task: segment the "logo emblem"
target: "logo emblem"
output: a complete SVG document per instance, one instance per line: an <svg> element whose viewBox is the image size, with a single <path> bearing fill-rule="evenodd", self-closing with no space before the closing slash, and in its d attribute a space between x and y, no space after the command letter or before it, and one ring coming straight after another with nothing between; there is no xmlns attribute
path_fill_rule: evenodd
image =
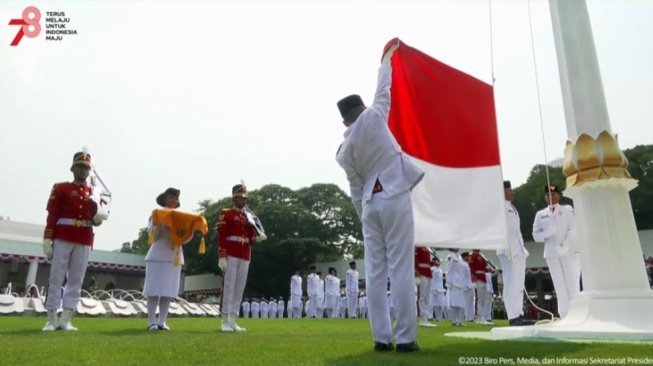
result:
<svg viewBox="0 0 653 366"><path fill-rule="evenodd" d="M22 17L19 19L11 19L8 25L17 25L21 27L10 45L11 46L17 46L25 35L28 38L35 38L40 34L41 30L40 19L41 21L41 13L38 8L33 6L29 6L24 9L22 13ZM31 14L34 17L30 17ZM29 30L31 26L32 30Z"/></svg>
<svg viewBox="0 0 653 366"><path fill-rule="evenodd" d="M177 232L177 236L181 238L185 236L187 232L187 230L185 229L178 229Z"/></svg>

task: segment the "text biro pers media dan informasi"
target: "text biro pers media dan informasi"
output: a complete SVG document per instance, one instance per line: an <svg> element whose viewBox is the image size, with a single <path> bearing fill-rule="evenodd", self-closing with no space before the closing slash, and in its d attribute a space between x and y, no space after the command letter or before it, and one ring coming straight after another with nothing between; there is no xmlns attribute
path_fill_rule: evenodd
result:
<svg viewBox="0 0 653 366"><path fill-rule="evenodd" d="M532 357L528 358L524 357L510 358L498 357L500 358L482 357L459 357L459 364L472 365L653 365L653 358L646 357L640 358L620 357L622 358L588 357L583 358L553 357L538 358Z"/></svg>

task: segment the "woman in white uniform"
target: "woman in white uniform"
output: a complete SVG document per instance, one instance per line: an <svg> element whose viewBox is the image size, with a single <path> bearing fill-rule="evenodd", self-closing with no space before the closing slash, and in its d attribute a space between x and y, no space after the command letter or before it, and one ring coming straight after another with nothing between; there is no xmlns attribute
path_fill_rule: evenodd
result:
<svg viewBox="0 0 653 366"><path fill-rule="evenodd" d="M181 245L177 250L173 249L170 233L170 228L163 224L153 226L151 216L147 227L153 236L154 240L145 258L146 264L146 274L143 294L147 297L148 321L148 330L152 331L163 330L170 330L166 322L171 300L178 296L181 270L184 263L183 251ZM160 194L156 200L157 204L163 208L176 209L180 206L179 202L180 190L173 188L168 188L165 192ZM180 263L177 267L173 265L176 254L179 253ZM159 318L157 324L156 317L157 305L159 309Z"/></svg>

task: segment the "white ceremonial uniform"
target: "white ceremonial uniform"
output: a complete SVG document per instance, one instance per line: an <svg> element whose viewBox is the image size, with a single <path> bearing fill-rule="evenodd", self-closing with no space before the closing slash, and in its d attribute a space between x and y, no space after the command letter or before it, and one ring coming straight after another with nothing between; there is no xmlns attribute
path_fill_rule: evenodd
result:
<svg viewBox="0 0 653 366"><path fill-rule="evenodd" d="M250 304L248 301L244 301L242 305L243 317L245 318L249 318L250 316Z"/></svg>
<svg viewBox="0 0 653 366"><path fill-rule="evenodd" d="M388 58L379 69L377 90L373 102L344 133L345 139L337 153L337 161L345 171L350 184L352 200L363 227L366 274L366 294L369 300L368 310L374 341L389 344L394 336L398 344L415 342L417 333L416 304L413 300L414 268L414 232L413 211L410 192L422 180L424 173L412 163L403 153L387 125L390 106L391 66ZM385 297L388 272L392 283L391 291L396 302L397 320L393 329ZM377 181L382 185L382 191L373 194L373 189Z"/></svg>
<svg viewBox="0 0 653 366"><path fill-rule="evenodd" d="M345 286L346 288L347 306L348 318L357 318L358 298L359 289L358 287L359 273L354 269L349 269L346 274L346 282Z"/></svg>
<svg viewBox="0 0 653 366"><path fill-rule="evenodd" d="M502 271L503 287L503 292L502 296L508 319L514 319L523 315L523 306L525 281L526 261L529 254L525 247L520 227L520 218L517 209L512 205L510 201L505 201L507 228L507 236L508 240L505 248L497 251Z"/></svg>
<svg viewBox="0 0 653 366"><path fill-rule="evenodd" d="M309 315L309 309L311 305L311 300L309 299L307 299L304 305L304 312L308 318Z"/></svg>
<svg viewBox="0 0 653 366"><path fill-rule="evenodd" d="M347 304L347 299L345 295L341 295L339 302L340 316L340 318L346 318Z"/></svg>
<svg viewBox="0 0 653 366"><path fill-rule="evenodd" d="M307 291L309 298L308 303L307 301L308 306L306 310L307 317L312 318L316 317L317 300L317 296L319 284L319 278L316 273L312 273L307 276Z"/></svg>
<svg viewBox="0 0 653 366"><path fill-rule="evenodd" d="M181 246L176 250L173 250L172 240L170 234L170 229L163 224L152 226L151 219L148 223L148 230L153 229L154 240L149 249L145 257L146 267L146 272L143 293L146 297L160 296L167 297L177 297L179 294L179 289L181 269L184 264L183 250ZM174 266L173 263L178 252L180 260L180 266ZM191 241L192 235L187 241Z"/></svg>
<svg viewBox="0 0 653 366"><path fill-rule="evenodd" d="M269 318L276 318L278 309L277 308L277 304L275 300L271 300L268 302L269 308Z"/></svg>
<svg viewBox="0 0 653 366"><path fill-rule="evenodd" d="M463 261L463 264L466 266L467 270L465 281L466 283L466 288L464 293L465 301L465 317L467 321L473 321L475 317L475 293L472 280L471 279L471 269L467 261Z"/></svg>
<svg viewBox="0 0 653 366"><path fill-rule="evenodd" d="M581 273L577 246L575 244L575 220L574 211L571 206L555 204L551 208L547 207L537 212L533 226L533 237L536 242L544 243L544 254L554 285L557 298L558 312L562 318L567 315L571 299L580 292L580 279Z"/></svg>
<svg viewBox="0 0 653 366"><path fill-rule="evenodd" d="M477 287L477 291L485 291L488 295L485 302L479 315L488 321L491 321L493 317L493 295L494 291L492 281L492 275L490 272L486 272L485 276L486 278L485 286L479 286L483 288L479 290ZM482 283L479 281L479 285Z"/></svg>
<svg viewBox="0 0 653 366"><path fill-rule="evenodd" d="M438 321L443 321L443 314L445 306L445 302L444 291L445 293L442 270L438 266L433 266L431 270L433 276L431 284L431 301L432 309L434 314L434 318Z"/></svg>
<svg viewBox="0 0 653 366"><path fill-rule="evenodd" d="M260 305L258 301L252 301L251 304L251 314L252 318L259 318L260 310Z"/></svg>
<svg viewBox="0 0 653 366"><path fill-rule="evenodd" d="M322 318L324 317L324 313L325 283L322 279L319 279L318 292L317 291L315 310L316 308L316 315L315 313L316 318Z"/></svg>
<svg viewBox="0 0 653 366"><path fill-rule="evenodd" d="M326 310L327 317L332 318L337 318L338 301L339 291L339 284L340 282L338 278L330 274L326 276L325 285L325 302L324 306Z"/></svg>
<svg viewBox="0 0 653 366"><path fill-rule="evenodd" d="M462 258L456 252L450 252L446 259L447 263L446 277L448 292L448 304L450 308L452 323L460 325L464 316L464 312L466 304L465 297L465 291L469 289L468 282L468 276L470 276L470 270Z"/></svg>
<svg viewBox="0 0 653 366"><path fill-rule="evenodd" d="M303 293L302 288L302 278L298 275L293 275L291 278L291 292L289 301L288 305L292 312L292 317L290 310L288 313L288 317L301 318L302 306L301 302L301 298Z"/></svg>
<svg viewBox="0 0 653 366"><path fill-rule="evenodd" d="M267 301L263 300L260 303L260 318L268 318L269 312L269 305Z"/></svg>
<svg viewBox="0 0 653 366"><path fill-rule="evenodd" d="M277 303L277 317L279 318L283 318L284 316L284 310L285 304L284 300L280 298Z"/></svg>

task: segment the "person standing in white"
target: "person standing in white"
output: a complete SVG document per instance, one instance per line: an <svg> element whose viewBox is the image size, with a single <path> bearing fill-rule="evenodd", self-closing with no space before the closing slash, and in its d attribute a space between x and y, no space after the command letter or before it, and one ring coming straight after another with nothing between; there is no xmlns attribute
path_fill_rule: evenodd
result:
<svg viewBox="0 0 653 366"><path fill-rule="evenodd" d="M288 304L291 311L288 311L288 318L301 318L302 306L301 299L303 291L302 290L302 279L300 275L300 270L296 267L295 273L291 278L291 283L290 285L291 289L290 299Z"/></svg>
<svg viewBox="0 0 653 366"><path fill-rule="evenodd" d="M444 293L445 291L442 270L439 268L440 262L437 258L432 261L433 265L431 269L432 273L431 294L431 303L434 314L435 321L443 321L443 314L445 306L445 298Z"/></svg>
<svg viewBox="0 0 653 366"><path fill-rule="evenodd" d="M465 312L466 301L465 300L465 293L468 289L468 274L470 270L463 259L458 254L459 249L448 249L452 252L446 258L447 263L446 282L448 290L448 304L450 308L452 325L455 326L464 326L462 322Z"/></svg>
<svg viewBox="0 0 653 366"><path fill-rule="evenodd" d="M465 306L464 317L469 322L473 322L476 316L475 301L475 292L471 274L471 269L469 265L469 252L465 252L460 255L463 260L463 264L467 267L467 271L465 279L466 284L466 288L464 293L465 299Z"/></svg>
<svg viewBox="0 0 653 366"><path fill-rule="evenodd" d="M248 300L249 299L244 299L243 303L242 304L243 317L245 318L249 318L250 316L250 304Z"/></svg>
<svg viewBox="0 0 653 366"><path fill-rule="evenodd" d="M395 348L392 344L393 330L385 297L388 273L390 274L392 285L391 289L398 314L394 329L397 352L411 352L420 350L416 340L417 335L416 304L413 300L414 272L414 233L413 210L410 194L412 190L423 178L424 172L411 163L402 151L388 127L388 120L391 98L390 90L392 77L391 56L400 45L397 38L386 45L378 77L377 89L371 107L366 107L359 95L351 95L341 100L337 104L347 129L344 134L345 139L336 154L336 160L346 173L350 186L352 200L362 224L365 250L366 284L369 317L375 344L374 349L378 351L390 351Z"/></svg>
<svg viewBox="0 0 653 366"><path fill-rule="evenodd" d="M310 268L311 272L307 277L307 291L309 299L306 310L308 318L315 318L316 314L317 302L317 296L319 284L319 278L316 273L316 268L317 267L313 266Z"/></svg>
<svg viewBox="0 0 653 366"><path fill-rule="evenodd" d="M357 318L358 308L358 300L359 286L358 288L359 274L356 268L356 262L354 261L349 262L350 268L346 274L346 283L347 309L349 318Z"/></svg>
<svg viewBox="0 0 653 366"><path fill-rule="evenodd" d="M275 299L274 298L270 298L268 302L269 308L269 318L276 318L278 309L277 308L277 303Z"/></svg>
<svg viewBox="0 0 653 366"><path fill-rule="evenodd" d="M259 318L260 310L260 305L258 299L252 299L251 306L251 314L252 318Z"/></svg>
<svg viewBox="0 0 653 366"><path fill-rule="evenodd" d="M323 280L321 278L321 274L322 274L319 270L316 274L319 280L318 290L316 300L316 308L315 306L316 312L316 318L323 318L324 316L324 306L325 288L325 284Z"/></svg>
<svg viewBox="0 0 653 366"><path fill-rule="evenodd" d="M336 276L336 272L335 268L331 267L329 269L329 275L326 276L325 283L325 302L324 306L326 311L327 318L337 318L337 304L339 292L340 280Z"/></svg>
<svg viewBox="0 0 653 366"><path fill-rule="evenodd" d="M545 197L548 207L538 211L535 217L533 227L533 237L536 242L544 243L544 254L554 285L557 298L558 312L562 319L568 314L570 300L580 292L580 279L581 273L578 253L575 243L575 217L573 208L568 205L560 205L561 194L559 188L555 185L545 186Z"/></svg>
<svg viewBox="0 0 653 366"><path fill-rule="evenodd" d="M265 298L261 298L260 303L260 318L268 318L269 312L269 305L266 299Z"/></svg>
<svg viewBox="0 0 653 366"><path fill-rule="evenodd" d="M284 316L284 311L285 303L283 299L283 297L279 297L278 301L277 302L277 316L282 319Z"/></svg>
<svg viewBox="0 0 653 366"><path fill-rule="evenodd" d="M148 223L148 230L154 239L145 257L146 271L143 293L147 298L148 322L148 330L152 331L163 330L170 330L166 323L171 301L178 296L180 283L181 269L184 264L183 250L181 246L175 248L172 244L170 228L163 223L153 226L151 217ZM180 206L179 201L180 190L173 188L168 188L165 192L161 193L156 199L157 204L164 208L176 209ZM180 257L179 265L175 266L174 262L176 254ZM158 325L156 321L156 312L158 306L159 312ZM192 235L187 241L192 240Z"/></svg>
<svg viewBox="0 0 653 366"><path fill-rule="evenodd" d="M502 271L503 279L503 292L502 296L510 326L532 325L535 323L523 317L523 308L526 265L526 260L529 254L525 247L520 227L520 219L518 211L512 204L514 196L510 181L504 181L504 190L507 228L507 242L504 248L497 251Z"/></svg>

